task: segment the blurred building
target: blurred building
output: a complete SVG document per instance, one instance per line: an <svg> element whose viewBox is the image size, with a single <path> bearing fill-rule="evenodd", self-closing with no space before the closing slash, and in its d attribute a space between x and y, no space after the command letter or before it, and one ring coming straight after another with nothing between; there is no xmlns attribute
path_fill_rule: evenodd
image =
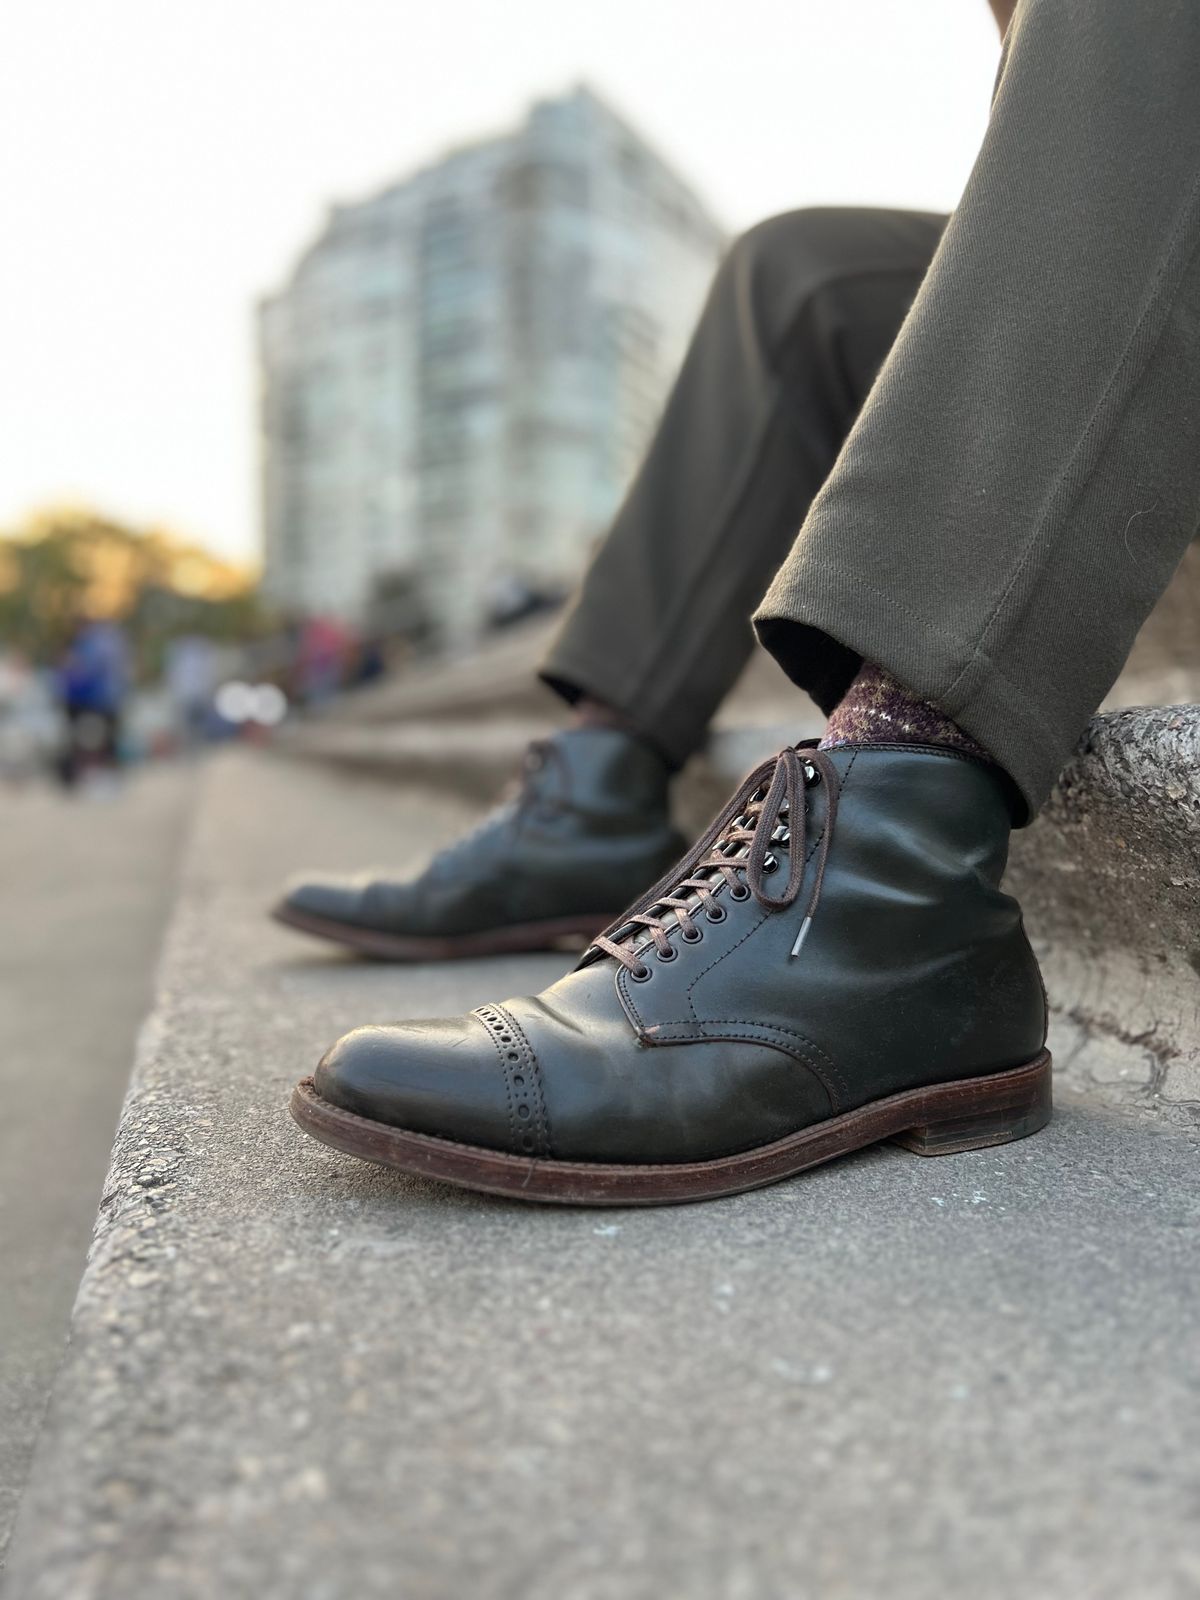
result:
<svg viewBox="0 0 1200 1600"><path fill-rule="evenodd" d="M688 185L591 91L536 104L515 132L459 150L364 202L335 207L320 238L304 253L287 286L260 306L265 584L267 597L293 610L331 612L359 624L388 609L394 618L423 616L443 640L462 643L523 596L562 593L577 577L638 462L682 355L723 243L721 231Z"/></svg>

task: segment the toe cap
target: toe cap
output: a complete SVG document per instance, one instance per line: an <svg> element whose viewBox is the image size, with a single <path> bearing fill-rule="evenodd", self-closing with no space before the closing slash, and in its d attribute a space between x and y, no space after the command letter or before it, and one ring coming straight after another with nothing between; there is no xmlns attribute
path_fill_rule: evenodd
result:
<svg viewBox="0 0 1200 1600"><path fill-rule="evenodd" d="M327 874L308 874L289 879L280 902L281 910L357 925L364 925L364 882L357 878Z"/></svg>
<svg viewBox="0 0 1200 1600"><path fill-rule="evenodd" d="M326 1101L369 1119L416 1132L506 1151L517 1145L506 1075L490 1033L473 1014L454 1019L359 1027L339 1039L321 1060L314 1078L315 1091Z"/></svg>

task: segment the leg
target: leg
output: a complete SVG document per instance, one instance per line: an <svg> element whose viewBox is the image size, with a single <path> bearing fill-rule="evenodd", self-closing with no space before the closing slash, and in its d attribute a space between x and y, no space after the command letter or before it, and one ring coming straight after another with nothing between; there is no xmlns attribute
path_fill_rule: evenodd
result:
<svg viewBox="0 0 1200 1600"><path fill-rule="evenodd" d="M582 693L613 706L677 766L700 744L712 714L736 678L754 642L748 617L789 548L813 497L828 473L912 302L945 224L940 216L864 209L822 209L780 215L737 240L716 277L704 314L650 451L542 669L544 678L574 700Z"/></svg>
<svg viewBox="0 0 1200 1600"><path fill-rule="evenodd" d="M947 713L1011 772L1030 811L1041 803L1089 716L1117 675L1138 629L1194 534L1200 503L1200 126L1194 90L1200 63L1200 10L1169 0L1130 7L1117 0L1023 0L1009 34L990 127L978 163L908 320L842 455L756 615L759 635L794 681L818 695L844 675L846 656L870 660Z"/></svg>
<svg viewBox="0 0 1200 1600"><path fill-rule="evenodd" d="M721 271L653 448L543 672L570 697L585 695L614 708L616 726L569 729L529 756L522 805L506 809L429 872L413 880L299 878L290 885L275 915L289 925L379 956L418 960L545 946L563 935L591 935L672 864L682 845L668 818L668 769L687 759L753 645L749 615L834 458L913 298L944 223L937 217L877 211L825 210L784 215L753 230L736 243Z"/></svg>
<svg viewBox="0 0 1200 1600"><path fill-rule="evenodd" d="M121 713L117 710L104 713L103 719L104 730L101 751L101 758L104 765L111 770L117 769L120 764L121 734Z"/></svg>
<svg viewBox="0 0 1200 1600"><path fill-rule="evenodd" d="M914 308L829 480L758 615L761 633L799 684L828 684L861 657L938 704L1008 768L1028 810L1035 809L1195 528L1200 497L1200 115L1200 9L1183 0L1020 0L982 156ZM344 1150L479 1188L546 1200L649 1203L716 1195L771 1181L882 1137L929 1155L1002 1143L1038 1130L1050 1113L1044 1001L1017 905L1001 888L1011 817L999 768L966 750L872 741L782 754L750 776L700 843L593 945L578 968L539 998L484 1006L459 1021L361 1029L343 1038L295 1095L301 1125Z"/></svg>
<svg viewBox="0 0 1200 1600"><path fill-rule="evenodd" d="M83 753L79 735L81 720L85 714L78 706L66 705L63 709L63 727L62 746L58 761L58 773L64 787L71 788L78 784L82 772Z"/></svg>

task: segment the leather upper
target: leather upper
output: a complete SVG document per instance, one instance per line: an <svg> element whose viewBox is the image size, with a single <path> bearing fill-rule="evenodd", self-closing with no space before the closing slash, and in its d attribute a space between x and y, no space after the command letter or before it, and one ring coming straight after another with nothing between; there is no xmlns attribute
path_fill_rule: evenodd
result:
<svg viewBox="0 0 1200 1600"><path fill-rule="evenodd" d="M421 874L405 880L372 870L353 876L304 874L287 885L286 903L295 909L360 927L413 936L457 936L576 914L610 916L659 876L679 854L683 842L668 818L668 767L649 746L620 730L590 727L566 730L530 747L518 797L492 811L475 830L436 856Z"/></svg>
<svg viewBox="0 0 1200 1600"><path fill-rule="evenodd" d="M802 847L811 862L828 824L830 780L839 797L820 901L798 955L791 953L804 918L807 892L782 909L767 909L738 882L719 881L711 892L721 920L700 909L693 917L701 937L689 944L668 917L670 959L663 960L645 929L632 933L638 974L593 947L575 970L538 996L486 1007L453 1022L418 1022L355 1030L337 1043L316 1072L319 1094L360 1114L415 1131L540 1157L616 1162L704 1160L754 1147L901 1089L1001 1070L1031 1060L1045 1043L1045 995L1016 901L1001 890L1010 823L1003 781L989 765L950 751L868 745L825 752L828 774L806 789ZM802 835L795 817L792 837L772 846L782 878Z"/></svg>

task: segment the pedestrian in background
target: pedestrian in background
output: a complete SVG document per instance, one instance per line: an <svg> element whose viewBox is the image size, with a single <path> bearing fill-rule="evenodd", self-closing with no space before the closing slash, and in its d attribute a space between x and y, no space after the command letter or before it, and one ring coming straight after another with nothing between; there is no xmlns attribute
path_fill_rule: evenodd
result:
<svg viewBox="0 0 1200 1600"><path fill-rule="evenodd" d="M121 725L131 680L129 653L124 633L115 622L91 619L79 623L64 655L57 676L57 688L65 720L65 736L59 771L64 785L75 787L88 772L114 773L119 766Z"/></svg>

